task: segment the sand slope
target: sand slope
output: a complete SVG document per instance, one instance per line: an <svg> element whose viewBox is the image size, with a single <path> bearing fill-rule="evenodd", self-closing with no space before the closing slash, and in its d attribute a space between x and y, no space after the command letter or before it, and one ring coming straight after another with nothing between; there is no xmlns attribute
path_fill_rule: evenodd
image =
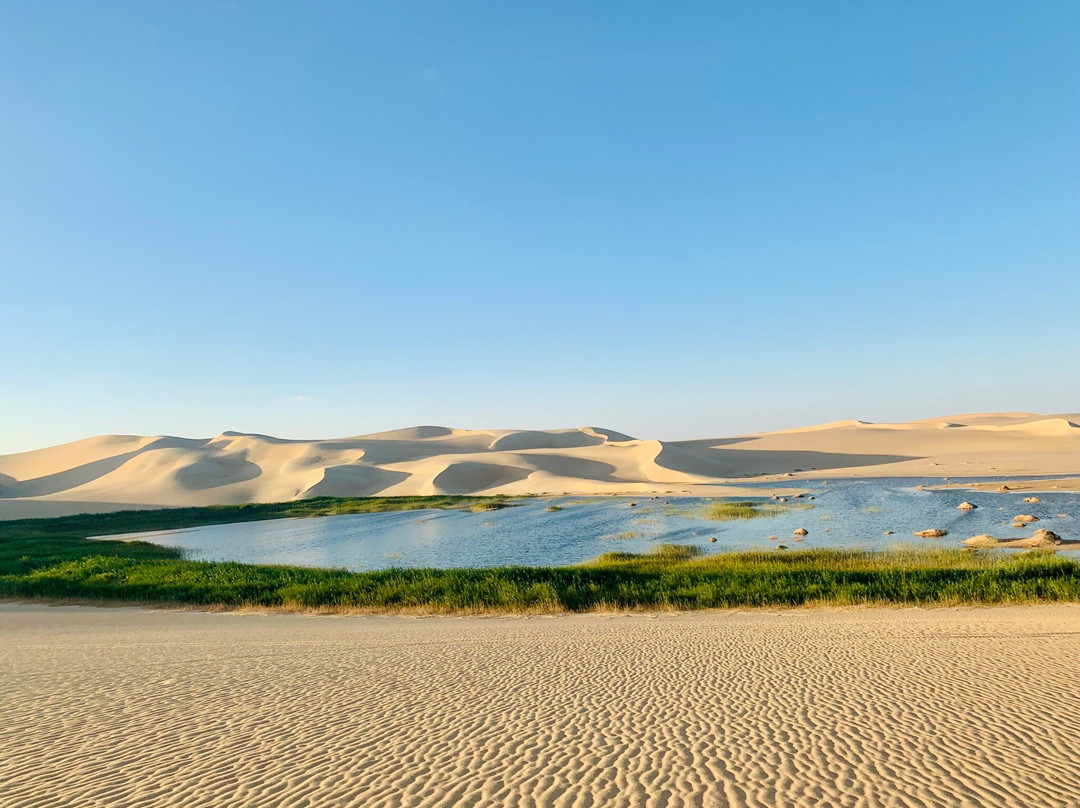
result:
<svg viewBox="0 0 1080 808"><path fill-rule="evenodd" d="M137 806L335 806L361 808L483 806L546 808L647 806L889 808L1075 808L1080 780L1080 695L1074 683L1080 652L1080 607L1073 605L953 610L886 610L613 617L594 615L531 619L322 618L7 605L0 605L0 704L0 805L126 808Z"/></svg>
<svg viewBox="0 0 1080 808"><path fill-rule="evenodd" d="M955 416L901 424L870 424L852 420L808 428L727 438L670 442L636 439L614 431L590 427L549 431L467 430L428 426L332 440L285 440L263 435L229 432L207 439L110 435L24 453L0 456L0 518L138 506L198 505L287 500L321 495L486 494L563 493L740 493L729 484L747 479L782 479L812 476L987 476L1073 473L1080 471L1080 415L1012 414Z"/></svg>

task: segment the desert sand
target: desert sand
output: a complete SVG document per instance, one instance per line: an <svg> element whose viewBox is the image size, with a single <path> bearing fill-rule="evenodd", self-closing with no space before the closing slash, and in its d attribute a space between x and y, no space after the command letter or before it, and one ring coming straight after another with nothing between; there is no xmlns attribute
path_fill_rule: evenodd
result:
<svg viewBox="0 0 1080 808"><path fill-rule="evenodd" d="M1075 808L1080 778L1080 695L1074 681L1080 658L1080 605L944 610L813 611L531 618L378 618L224 614L3 604L0 608L0 702L0 803L8 808L55 806L399 806L829 806Z"/></svg>
<svg viewBox="0 0 1080 808"><path fill-rule="evenodd" d="M741 496L749 493L739 482L772 480L789 493L797 491L798 479L838 476L987 477L1049 475L1076 476L1080 469L1080 415L1011 414L953 416L899 424L876 424L848 421L807 428L715 439L680 441L640 440L608 429L588 428L543 431L469 430L430 426L331 440L293 440L230 432L208 439L109 435L24 453L0 456L0 519L126 508L280 501L323 495L570 494L656 493Z"/></svg>

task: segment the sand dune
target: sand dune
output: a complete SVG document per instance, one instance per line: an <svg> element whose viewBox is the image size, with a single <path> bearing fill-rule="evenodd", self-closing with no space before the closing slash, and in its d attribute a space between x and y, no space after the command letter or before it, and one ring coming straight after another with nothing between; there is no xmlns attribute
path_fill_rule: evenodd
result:
<svg viewBox="0 0 1080 808"><path fill-rule="evenodd" d="M1020 475L1073 474L1080 472L1080 414L1046 415L1010 413L952 416L898 424L876 424L851 420L804 428L726 438L668 442L641 440L610 430L591 427L559 430L468 430L426 426L331 440L286 440L263 435L228 432L210 439L110 435L0 458L0 519L111 508L220 504L286 500L322 495L511 494L699 493L739 495L738 483L750 479L793 482L802 477L843 476L993 477Z"/></svg>
<svg viewBox="0 0 1080 808"><path fill-rule="evenodd" d="M820 808L966 806L985 808L1075 808L1080 777L1080 696L1073 684L1080 651L1080 607L1073 605L951 610L889 610L496 619L308 617L6 605L0 605L0 703L0 804L12 808L43 806L352 806L359 808L482 806L703 806Z"/></svg>

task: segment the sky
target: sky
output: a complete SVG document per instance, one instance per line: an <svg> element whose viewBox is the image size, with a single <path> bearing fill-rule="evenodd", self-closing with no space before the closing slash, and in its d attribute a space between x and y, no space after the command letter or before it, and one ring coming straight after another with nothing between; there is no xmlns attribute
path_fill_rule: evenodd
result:
<svg viewBox="0 0 1080 808"><path fill-rule="evenodd" d="M979 411L1076 412L1080 403L1080 3L1068 2L587 2L140 2L0 2L0 454L106 433L212 436L228 429L301 438L353 435L422 423L479 428L607 427L646 438L710 437L854 418L884 422Z"/></svg>

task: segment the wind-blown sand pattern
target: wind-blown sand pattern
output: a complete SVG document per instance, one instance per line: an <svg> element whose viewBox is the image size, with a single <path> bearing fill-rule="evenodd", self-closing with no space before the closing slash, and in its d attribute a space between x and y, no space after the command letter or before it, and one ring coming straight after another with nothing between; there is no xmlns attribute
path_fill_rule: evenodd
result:
<svg viewBox="0 0 1080 808"><path fill-rule="evenodd" d="M343 496L456 494L562 494L649 493L741 496L749 492L737 485L749 478L790 482L807 477L838 476L999 477L1009 475L1076 475L1080 468L1080 415L1013 414L956 416L899 424L871 424L855 421L730 438L667 442L637 439L610 430L591 428L545 431L471 430L425 427L333 440L285 440L267 436L227 432L213 439L107 435L31 452L0 456L0 519L125 508L280 501L324 495Z"/></svg>
<svg viewBox="0 0 1080 808"><path fill-rule="evenodd" d="M0 806L363 806L827 806L1075 808L1080 790L1080 605L955 610L814 611L497 619L320 618L14 605L0 605L0 702Z"/></svg>

